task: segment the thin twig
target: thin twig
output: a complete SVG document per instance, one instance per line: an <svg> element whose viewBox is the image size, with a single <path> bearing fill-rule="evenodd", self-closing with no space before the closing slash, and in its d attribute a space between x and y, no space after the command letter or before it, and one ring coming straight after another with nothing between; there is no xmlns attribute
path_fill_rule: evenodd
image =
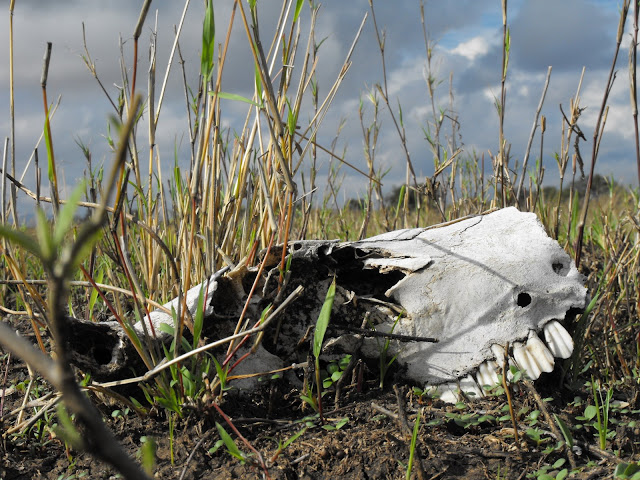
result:
<svg viewBox="0 0 640 480"><path fill-rule="evenodd" d="M523 160L521 177L519 183L516 195L516 203L522 208L520 204L520 197L525 177L526 177L526 169L535 133L538 123L539 116L545 100L547 90L549 85L552 66L549 66L542 94L538 106L536 110L535 117L525 152L525 155ZM540 158L540 162L542 165L542 158Z"/></svg>
<svg viewBox="0 0 640 480"><path fill-rule="evenodd" d="M602 101L594 130L592 142L592 149L591 166L584 197L583 206L578 226L578 234L575 245L575 261L576 267L580 266L582 252L584 232L589 205L591 189L595 172L595 166L597 158L599 141L602 135L601 125L605 117L605 113L609 96L615 80L615 69L627 15L630 4L630 0L624 0L621 10L616 40L616 45L613 58Z"/></svg>
<svg viewBox="0 0 640 480"><path fill-rule="evenodd" d="M632 114L634 129L635 150L636 156L638 179L638 183L640 187L640 136L638 122L637 89L637 59L639 10L638 0L634 2L633 25L633 34L629 49L630 99L631 97Z"/></svg>

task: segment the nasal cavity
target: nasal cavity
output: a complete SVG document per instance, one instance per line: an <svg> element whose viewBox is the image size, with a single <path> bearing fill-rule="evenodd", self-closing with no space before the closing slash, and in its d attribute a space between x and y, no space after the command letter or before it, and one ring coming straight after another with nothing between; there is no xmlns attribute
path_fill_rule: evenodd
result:
<svg viewBox="0 0 640 480"><path fill-rule="evenodd" d="M531 303L531 296L527 293L522 292L518 294L517 299L517 304L519 307L523 307L523 308L527 306Z"/></svg>
<svg viewBox="0 0 640 480"><path fill-rule="evenodd" d="M558 261L554 261L552 264L552 268L555 273L562 276L567 276L569 269L565 267L565 266L562 262Z"/></svg>

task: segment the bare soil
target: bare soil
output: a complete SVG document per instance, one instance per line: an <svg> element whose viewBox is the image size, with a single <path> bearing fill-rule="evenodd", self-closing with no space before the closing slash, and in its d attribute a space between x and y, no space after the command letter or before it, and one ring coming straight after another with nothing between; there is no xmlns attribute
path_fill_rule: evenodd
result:
<svg viewBox="0 0 640 480"><path fill-rule="evenodd" d="M312 479L344 478L363 479L405 479L411 448L411 433L419 411L421 415L411 478L519 479L534 478L544 471L553 478L561 469L576 467L574 478L610 478L619 461L631 462L640 460L640 428L628 423L636 418L640 403L632 387L621 384L616 390L615 399L630 403L626 409L616 410L606 451L597 448L596 429L579 419L588 401L589 392L558 387L559 371L536 382L534 391L523 386L514 392L512 401L521 437L516 442L505 395L469 402L462 408L416 395L411 386L403 383L398 372L390 371L384 390L379 388L379 375L374 365L363 365L351 384L344 387L336 400L334 392L330 390L324 401L325 427L321 425L317 414L301 401L299 390L283 379L267 382L250 396L228 391L222 399L212 399L184 410L184 416L176 420L172 437L165 409L151 409L147 416L139 416L132 409L125 414L123 405L93 396L106 421L130 455L139 457L142 439L153 439L157 446L154 474L157 479L228 479L239 478ZM102 479L119 478L116 471L87 454L69 448L42 421L23 431L3 436L0 448L0 480L81 478ZM4 355L2 375L8 374L4 383L2 432L6 432L17 420L8 413L21 405L23 395L15 387L29 378L24 362ZM247 459L243 462L230 455L225 445L212 452L220 437L216 423L223 425ZM572 434L575 445L571 452L565 447L550 449L559 440L554 413L573 429ZM535 394L547 399L548 418L542 412L534 424L529 415L540 407ZM247 443L243 441L212 405L215 400ZM539 443L524 433L531 427L543 432ZM277 447L304 429L303 433L281 451ZM148 405L136 386L132 391L120 393L138 396L143 405ZM583 397L585 403L573 404L575 396ZM42 397L48 388L40 383ZM27 418L35 413L32 407L27 412ZM25 329L24 336L33 335Z"/></svg>

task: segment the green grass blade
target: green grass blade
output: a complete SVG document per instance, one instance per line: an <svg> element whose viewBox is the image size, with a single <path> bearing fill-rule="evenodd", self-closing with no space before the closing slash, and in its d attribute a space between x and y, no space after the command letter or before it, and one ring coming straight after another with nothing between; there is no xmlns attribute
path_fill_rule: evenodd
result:
<svg viewBox="0 0 640 480"><path fill-rule="evenodd" d="M89 312L92 312L95 305L97 301L98 295L98 290L95 288L93 288L90 295L88 307ZM103 281L104 277L104 270L100 270L95 276L95 283L100 285Z"/></svg>
<svg viewBox="0 0 640 480"><path fill-rule="evenodd" d="M44 253L41 249L39 243L26 233L7 226L0 224L0 236L21 247L38 257L41 259Z"/></svg>
<svg viewBox="0 0 640 480"><path fill-rule="evenodd" d="M53 237L54 245L61 245L65 236L71 229L73 224L74 216L77 210L77 205L80 200L81 199L85 189L85 182L81 181L74 189L69 198L60 211L55 223L53 233Z"/></svg>
<svg viewBox="0 0 640 480"><path fill-rule="evenodd" d="M570 448L573 447L574 443L570 428L558 415L554 414L555 420L564 438L566 443Z"/></svg>
<svg viewBox="0 0 640 480"><path fill-rule="evenodd" d="M308 430L308 427L305 426L299 431L293 435L283 443L282 448L284 450Z"/></svg>
<svg viewBox="0 0 640 480"><path fill-rule="evenodd" d="M335 295L336 282L335 277L327 292L326 297L317 321L314 335L313 346L313 354L316 359L319 357L321 350L324 338L329 322Z"/></svg>
<svg viewBox="0 0 640 480"><path fill-rule="evenodd" d="M213 70L213 62L215 47L215 23L213 5L212 0L208 0L205 12L205 17L203 23L202 50L201 59L201 73L206 82L208 80Z"/></svg>
<svg viewBox="0 0 640 480"><path fill-rule="evenodd" d="M47 151L48 169L48 178L52 185L54 185L56 176L54 171L55 167L53 161L53 151L50 132L49 127L49 119L46 117L44 127L44 135L46 146ZM57 189L57 186L54 187Z"/></svg>
<svg viewBox="0 0 640 480"><path fill-rule="evenodd" d="M217 422L215 423L221 438L230 454L236 458L244 462L245 458L241 451L239 449L234 441L231 437L226 431L222 425Z"/></svg>
<svg viewBox="0 0 640 480"><path fill-rule="evenodd" d="M304 0L297 0L293 21L296 22L298 19L301 12L302 7L304 3Z"/></svg>
<svg viewBox="0 0 640 480"><path fill-rule="evenodd" d="M57 251L57 248L53 241L53 235L51 230L51 226L44 212L41 208L36 208L36 233L38 241L40 245L41 257L42 261L52 261L56 255Z"/></svg>
<svg viewBox="0 0 640 480"><path fill-rule="evenodd" d="M202 284L198 299L197 309L195 315L194 321L193 344L193 349L197 348L198 342L199 342L203 326L203 320L204 316L203 313L203 309L205 289L205 284Z"/></svg>
<svg viewBox="0 0 640 480"><path fill-rule="evenodd" d="M236 94L224 92L218 92L217 95L220 98L230 100L243 102L257 107L262 109L262 105L246 97ZM213 95L213 92L210 93Z"/></svg>
<svg viewBox="0 0 640 480"><path fill-rule="evenodd" d="M255 76L255 90L256 88L257 99L262 102L263 93L261 76L260 75L260 71L257 64L254 64Z"/></svg>
<svg viewBox="0 0 640 480"><path fill-rule="evenodd" d="M411 476L412 467L414 462L417 439L421 417L420 409L418 411L417 416L415 422L412 434L410 446L410 455L406 475L406 480L410 480Z"/></svg>

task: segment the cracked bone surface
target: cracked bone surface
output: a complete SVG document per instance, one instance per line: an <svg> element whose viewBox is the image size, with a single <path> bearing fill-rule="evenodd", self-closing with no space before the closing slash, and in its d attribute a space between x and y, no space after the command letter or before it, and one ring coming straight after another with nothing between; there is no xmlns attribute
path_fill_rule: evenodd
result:
<svg viewBox="0 0 640 480"><path fill-rule="evenodd" d="M441 385L443 391L451 392L458 388L479 394L478 386L495 380L504 360L504 345L514 345L513 360L532 377L553 368L554 357L567 358L574 348L571 337L559 322L586 308L587 295L583 278L568 255L555 240L549 238L535 215L508 208L491 213L433 227L401 230L354 242L343 242L314 240L293 242L290 246L292 258L285 290L278 295L280 247L274 248L265 262L265 269L245 316L256 322L265 306L284 297L300 284L306 289L304 295L286 309L277 328L274 323L265 334L259 353L275 366L306 360L307 350L299 345L308 328L315 324L328 287L334 277L338 282L327 344L339 350L360 349L363 355L376 358L380 355L377 338L364 338L360 327L407 336L436 338L438 342L393 340L391 348L408 379L424 384ZM240 267L219 274L209 284L204 334L212 342L232 332L259 269ZM111 358L103 353L99 366L76 362L99 378L102 369L112 377L121 375L114 346ZM171 317L160 312L151 312L152 322L173 324ZM187 293L187 306L193 308L200 286ZM544 332L544 341L539 338L538 332Z"/></svg>

